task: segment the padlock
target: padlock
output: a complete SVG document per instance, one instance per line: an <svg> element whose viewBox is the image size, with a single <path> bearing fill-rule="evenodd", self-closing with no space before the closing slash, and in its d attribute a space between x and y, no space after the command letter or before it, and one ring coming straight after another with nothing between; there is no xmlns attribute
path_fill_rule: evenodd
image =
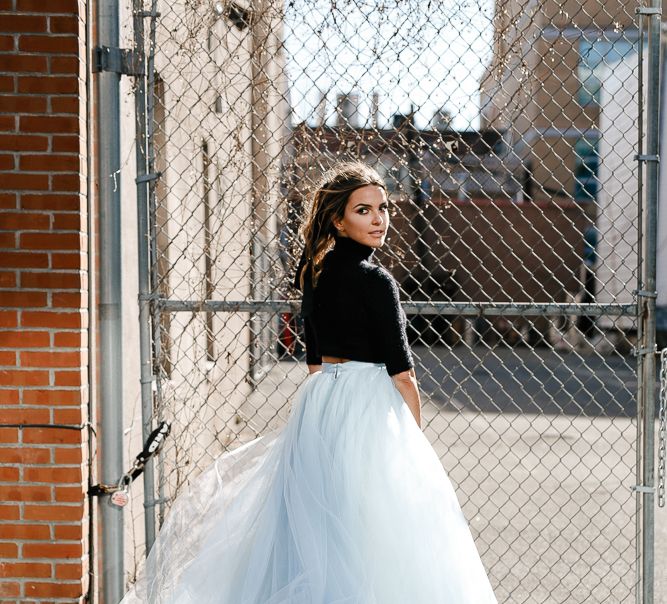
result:
<svg viewBox="0 0 667 604"><path fill-rule="evenodd" d="M129 501L129 495L125 487L123 490L114 491L110 497L111 503L119 507L124 507Z"/></svg>
<svg viewBox="0 0 667 604"><path fill-rule="evenodd" d="M131 484L131 479L126 473L120 479L117 485L117 489L111 494L110 499L111 503L119 507L124 507L129 501L129 494L128 492L130 482Z"/></svg>

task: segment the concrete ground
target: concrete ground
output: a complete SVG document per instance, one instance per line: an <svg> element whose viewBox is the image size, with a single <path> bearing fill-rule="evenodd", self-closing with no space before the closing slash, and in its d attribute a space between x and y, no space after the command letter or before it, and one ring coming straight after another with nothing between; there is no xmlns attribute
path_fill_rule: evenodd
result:
<svg viewBox="0 0 667 604"><path fill-rule="evenodd" d="M456 490L500 602L533 604L550 603L633 603L636 583L637 503L630 487L635 484L636 440L634 359L616 356L607 358L524 349L474 349L414 348L423 400L423 426ZM306 374L304 362L285 361L273 368L248 404L248 409L261 409L252 424L274 427L286 420L289 401ZM667 509L656 509L655 603L667 604Z"/></svg>

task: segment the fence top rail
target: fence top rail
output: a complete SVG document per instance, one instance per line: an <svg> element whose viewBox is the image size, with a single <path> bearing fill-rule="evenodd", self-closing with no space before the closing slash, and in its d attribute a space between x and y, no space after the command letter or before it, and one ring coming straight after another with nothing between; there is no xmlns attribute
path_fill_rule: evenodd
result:
<svg viewBox="0 0 667 604"><path fill-rule="evenodd" d="M637 311L637 304L600 304L590 303L574 304L570 303L500 302L452 302L413 301L401 303L404 310L407 314L440 315L444 314L472 316L507 316L511 315L534 316L554 316L573 315L596 316L635 316ZM180 312L300 312L301 300L230 300L226 301L218 300L197 301L193 300L158 299L156 302L160 311L169 313Z"/></svg>

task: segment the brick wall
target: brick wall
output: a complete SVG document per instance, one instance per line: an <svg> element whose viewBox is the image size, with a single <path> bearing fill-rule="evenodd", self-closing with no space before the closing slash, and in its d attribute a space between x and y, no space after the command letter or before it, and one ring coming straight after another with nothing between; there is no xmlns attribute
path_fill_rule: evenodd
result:
<svg viewBox="0 0 667 604"><path fill-rule="evenodd" d="M81 601L88 590L88 506L86 502L88 430L80 427L88 420L87 283L87 258L85 84L85 5L75 0L0 0L0 425L0 496L0 602Z"/></svg>

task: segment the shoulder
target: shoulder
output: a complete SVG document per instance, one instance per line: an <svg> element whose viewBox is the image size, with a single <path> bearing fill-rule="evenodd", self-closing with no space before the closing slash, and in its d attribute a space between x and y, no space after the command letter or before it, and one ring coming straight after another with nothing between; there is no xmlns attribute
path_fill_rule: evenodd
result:
<svg viewBox="0 0 667 604"><path fill-rule="evenodd" d="M365 283L369 288L373 292L384 295L389 295L393 297L398 297L399 290L397 281L389 271L383 267L369 262L362 262L360 266L363 272Z"/></svg>

